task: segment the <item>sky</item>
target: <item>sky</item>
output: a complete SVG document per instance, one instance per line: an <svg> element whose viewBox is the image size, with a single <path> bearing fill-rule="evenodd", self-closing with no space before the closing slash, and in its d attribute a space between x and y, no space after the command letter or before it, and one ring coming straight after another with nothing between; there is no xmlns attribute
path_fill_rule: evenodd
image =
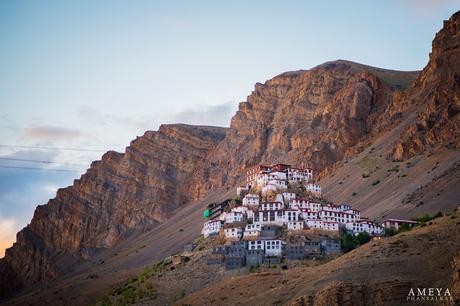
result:
<svg viewBox="0 0 460 306"><path fill-rule="evenodd" d="M15 241L15 233L30 222L34 209L54 197L58 188L68 186L86 170L92 160L100 159L103 152L110 149L122 152L132 139L148 130L155 130L163 123L181 123L227 126L240 101L245 101L257 82L263 82L282 72L310 68L330 60L344 59L384 68L399 70L420 70L426 65L434 35L458 8L455 1L442 0L358 1L105 1L98 0L64 1L7 1L0 1L0 254Z"/></svg>

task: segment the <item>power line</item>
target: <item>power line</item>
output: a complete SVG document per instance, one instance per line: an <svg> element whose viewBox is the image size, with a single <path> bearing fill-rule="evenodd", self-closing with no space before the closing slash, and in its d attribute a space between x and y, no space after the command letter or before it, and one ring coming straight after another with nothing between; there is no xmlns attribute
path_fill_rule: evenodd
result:
<svg viewBox="0 0 460 306"><path fill-rule="evenodd" d="M17 148L37 149L48 150L54 150L71 151L90 152L106 152L107 150L92 149L74 148L51 147L43 146L34 146L18 145L14 145L0 144L0 147Z"/></svg>
<svg viewBox="0 0 460 306"><path fill-rule="evenodd" d="M0 168L14 169L31 170L51 171L62 172L80 172L79 170L63 169L55 169L30 167L11 166L0 165Z"/></svg>
<svg viewBox="0 0 460 306"><path fill-rule="evenodd" d="M58 162L52 161L42 160L26 159L12 158L4 157L0 157L0 160L2 160L16 161L27 162L41 163L50 164L58 164L63 165L82 166L87 166L87 164L73 163Z"/></svg>

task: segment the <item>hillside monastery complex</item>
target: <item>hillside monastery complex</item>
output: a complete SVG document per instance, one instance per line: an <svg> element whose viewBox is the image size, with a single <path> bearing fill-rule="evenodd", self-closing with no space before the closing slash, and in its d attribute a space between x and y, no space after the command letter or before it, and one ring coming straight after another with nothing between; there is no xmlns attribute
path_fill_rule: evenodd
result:
<svg viewBox="0 0 460 306"><path fill-rule="evenodd" d="M225 265L229 268L241 266L245 264L252 265L260 264L267 261L272 262L280 261L283 256L292 259L301 259L313 254L319 255L322 251L340 253L340 241L336 239L327 239L320 241L312 241L305 239L301 243L291 244L282 239L280 233L308 237L309 234L320 233L327 237L332 236L339 237L339 230L345 230L355 235L365 232L374 237L383 235L385 227L398 229L402 224L412 225L417 222L407 220L389 219L379 225L362 216L360 211L352 208L349 204L336 205L325 201L321 198L321 187L313 183L313 173L312 169L295 168L285 164L278 164L271 166L260 165L248 170L246 174L246 186L237 187L237 196L240 201L228 200L221 203L212 203L205 212L206 220L202 232L205 238L212 236L220 236L225 242L226 246L214 250L213 254L218 255L215 263L222 262L218 259L226 255Z"/></svg>

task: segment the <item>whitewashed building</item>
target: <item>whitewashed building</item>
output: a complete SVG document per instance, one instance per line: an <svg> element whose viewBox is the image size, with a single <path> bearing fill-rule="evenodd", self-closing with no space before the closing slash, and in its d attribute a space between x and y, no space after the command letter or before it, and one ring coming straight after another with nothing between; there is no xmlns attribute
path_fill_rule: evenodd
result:
<svg viewBox="0 0 460 306"><path fill-rule="evenodd" d="M225 239L230 240L240 240L243 235L243 231L242 228L238 227L234 227L232 228L225 228L224 231L224 235Z"/></svg>
<svg viewBox="0 0 460 306"><path fill-rule="evenodd" d="M223 225L223 222L219 220L210 220L204 223L203 231L202 231L205 238L207 238L210 236L214 235L218 235Z"/></svg>
<svg viewBox="0 0 460 306"><path fill-rule="evenodd" d="M319 219L318 214L318 212L307 209L302 209L301 211L301 215L304 220L312 220Z"/></svg>
<svg viewBox="0 0 460 306"><path fill-rule="evenodd" d="M291 231L296 231L303 230L304 228L304 222L302 221L290 221L288 222L287 223L287 229Z"/></svg>
<svg viewBox="0 0 460 306"><path fill-rule="evenodd" d="M242 222L244 219L244 214L241 212L235 211L231 211L225 215L225 223L231 223Z"/></svg>
<svg viewBox="0 0 460 306"><path fill-rule="evenodd" d="M323 209L324 210L319 211L318 214L319 218L324 221L336 221L337 219L337 213L336 211Z"/></svg>
<svg viewBox="0 0 460 306"><path fill-rule="evenodd" d="M305 209L309 209L309 210L318 212L322 209L322 205L319 203L313 202L309 202L305 205L302 205L301 208Z"/></svg>
<svg viewBox="0 0 460 306"><path fill-rule="evenodd" d="M247 207L245 206L237 206L239 207L232 208L231 211L234 212L238 212L243 214L243 219L246 218L246 219L251 220L253 219L253 211Z"/></svg>
<svg viewBox="0 0 460 306"><path fill-rule="evenodd" d="M264 211L269 210L281 210L284 206L282 202L262 202L260 206L260 210Z"/></svg>
<svg viewBox="0 0 460 306"><path fill-rule="evenodd" d="M327 204L322 206L322 210L325 210L339 212L340 210L341 209L337 206L333 204Z"/></svg>
<svg viewBox="0 0 460 306"><path fill-rule="evenodd" d="M306 191L311 192L313 194L317 194L317 195L321 194L321 186L315 184L309 183L310 184L306 184L305 187Z"/></svg>
<svg viewBox="0 0 460 306"><path fill-rule="evenodd" d="M268 257L272 256L277 257L278 257L282 256L283 246L283 241L281 240L264 240L265 248L265 256Z"/></svg>
<svg viewBox="0 0 460 306"><path fill-rule="evenodd" d="M304 199L296 198L292 198L294 199L289 200L288 205L290 209L300 209L308 204L308 200Z"/></svg>
<svg viewBox="0 0 460 306"><path fill-rule="evenodd" d="M323 221L319 219L310 219L308 220L304 220L306 226L310 228L317 229L322 229L323 227Z"/></svg>
<svg viewBox="0 0 460 306"><path fill-rule="evenodd" d="M339 229L339 223L334 221L326 221L317 219L315 220L306 220L304 221L306 225L310 228L315 229L319 229L329 231L338 231Z"/></svg>
<svg viewBox="0 0 460 306"><path fill-rule="evenodd" d="M287 176L290 183L301 182L307 182L311 180L313 176L313 172L312 169L303 169L291 167L287 169Z"/></svg>
<svg viewBox="0 0 460 306"><path fill-rule="evenodd" d="M339 211L340 212L336 212L336 221L340 223L341 224L345 224L350 222L354 222L360 220L360 216L357 214Z"/></svg>
<svg viewBox="0 0 460 306"><path fill-rule="evenodd" d="M254 212L254 217L253 222L254 224L269 225L277 225L282 226L284 223L284 217L283 210L263 210Z"/></svg>
<svg viewBox="0 0 460 306"><path fill-rule="evenodd" d="M258 194L254 194L250 193L243 197L242 201L242 205L245 206L258 206L259 204L260 199Z"/></svg>
<svg viewBox="0 0 460 306"><path fill-rule="evenodd" d="M289 208L294 209L305 209L316 212L320 211L322 208L321 203L311 202L305 199L295 198L290 200L289 201Z"/></svg>
<svg viewBox="0 0 460 306"><path fill-rule="evenodd" d="M261 232L261 224L247 224L244 231L243 238L246 239L254 239L259 237Z"/></svg>
<svg viewBox="0 0 460 306"><path fill-rule="evenodd" d="M388 219L381 223L384 228L392 228L398 230L403 224L407 224L411 227L416 225L420 222L410 220L396 219Z"/></svg>
<svg viewBox="0 0 460 306"><path fill-rule="evenodd" d="M359 210L353 209L349 209L344 211L343 212L355 215L355 216L357 220L363 219L365 218L361 218L361 212Z"/></svg>
<svg viewBox="0 0 460 306"><path fill-rule="evenodd" d="M284 202L284 199L282 194L281 193L277 193L279 194L276 194L275 199L275 201L280 202Z"/></svg>
<svg viewBox="0 0 460 306"><path fill-rule="evenodd" d="M353 209L351 208L353 207L347 204L341 204L339 205L338 206L338 207L340 211L345 211Z"/></svg>
<svg viewBox="0 0 460 306"><path fill-rule="evenodd" d="M284 223L288 223L290 221L299 221L299 217L301 212L300 210L290 209L286 209L283 211L284 219Z"/></svg>
<svg viewBox="0 0 460 306"><path fill-rule="evenodd" d="M383 227L381 227L377 225L373 222L368 220L361 220L354 222L350 222L346 224L346 229L352 232L356 235L362 232L366 232L371 235L379 235L383 234Z"/></svg>
<svg viewBox="0 0 460 306"><path fill-rule="evenodd" d="M289 201L296 198L296 194L291 192L283 192L282 195L284 201Z"/></svg>
<svg viewBox="0 0 460 306"><path fill-rule="evenodd" d="M334 221L323 221L323 230L330 231L339 231L339 223Z"/></svg>
<svg viewBox="0 0 460 306"><path fill-rule="evenodd" d="M261 239L257 240L248 241L248 250L264 250L265 248L265 244L264 240L259 240Z"/></svg>
<svg viewBox="0 0 460 306"><path fill-rule="evenodd" d="M269 173L269 180L281 180L285 181L287 180L287 176L285 172L277 171L271 171L273 172Z"/></svg>

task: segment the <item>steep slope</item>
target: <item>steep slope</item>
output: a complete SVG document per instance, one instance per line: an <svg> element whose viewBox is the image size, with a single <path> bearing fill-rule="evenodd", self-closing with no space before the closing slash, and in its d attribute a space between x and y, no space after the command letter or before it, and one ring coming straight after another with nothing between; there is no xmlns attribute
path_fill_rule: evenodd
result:
<svg viewBox="0 0 460 306"><path fill-rule="evenodd" d="M232 119L230 131L207 161L200 174L196 176L198 180L195 198L198 198L208 190L225 186L233 186L244 174L247 167L262 163L281 162L307 165L317 170L322 170L343 159L346 153L362 140L369 136L375 123L388 107L394 92L410 83L416 76L418 72L400 72L371 67L342 60L323 64L310 70L284 73L262 84L257 83L255 89L245 102L240 103L238 111Z"/></svg>
<svg viewBox="0 0 460 306"><path fill-rule="evenodd" d="M182 250L183 245L192 241L199 235L202 225L202 207L209 202L220 201L234 195L235 190L233 189L226 193L215 192L210 194L201 200L190 204L177 211L171 218L154 228L134 234L110 248L102 250L89 260L75 267L74 271L46 284L39 283L24 291L19 297L3 300L5 305L46 305L51 301L56 305L85 305L92 304L102 296L107 294L110 289L118 286L129 278L141 272L146 265L150 265Z"/></svg>
<svg viewBox="0 0 460 306"><path fill-rule="evenodd" d="M177 305L315 305L405 305L410 288L449 288L453 297L460 301L460 293L458 285L458 267L460 244L460 210L451 215L435 220L426 226L389 238L373 241L328 263L319 266L267 273L259 273L227 279L198 291L177 302ZM452 301L444 305L453 305Z"/></svg>
<svg viewBox="0 0 460 306"><path fill-rule="evenodd" d="M460 190L460 44L460 13L456 12L444 25L443 29L438 32L433 42L433 49L428 63L410 88L404 92L396 94L376 125L375 136L362 144L363 152L348 158L345 163L337 165L338 170L333 175L327 177L321 182L328 197L336 202L350 202L370 216L376 218L394 216L406 217L446 210L459 205L458 190Z"/></svg>
<svg viewBox="0 0 460 306"><path fill-rule="evenodd" d="M0 297L6 295L18 287L29 286L38 281L49 281L63 274L70 266L84 258L91 258L98 249L111 247L134 230L144 230L169 218L175 209L185 204L189 199L187 190L191 175L217 143L223 139L226 128L180 125L162 125L158 132L149 131L132 142L124 154L113 152L105 153L101 161L93 162L90 169L71 186L58 191L56 197L47 204L37 208L30 224L18 233L16 243L6 251L6 257L0 261L0 269L5 272L0 275Z"/></svg>
<svg viewBox="0 0 460 306"><path fill-rule="evenodd" d="M444 145L456 149L460 149L460 23L460 12L456 12L449 20L445 21L443 29L437 33L432 45L432 52L428 63L409 90L399 97L393 100L386 112L386 118L401 120L402 115L408 111L417 113L416 119L401 132L401 140L397 142L393 151L393 158L398 161L407 159L433 146Z"/></svg>

